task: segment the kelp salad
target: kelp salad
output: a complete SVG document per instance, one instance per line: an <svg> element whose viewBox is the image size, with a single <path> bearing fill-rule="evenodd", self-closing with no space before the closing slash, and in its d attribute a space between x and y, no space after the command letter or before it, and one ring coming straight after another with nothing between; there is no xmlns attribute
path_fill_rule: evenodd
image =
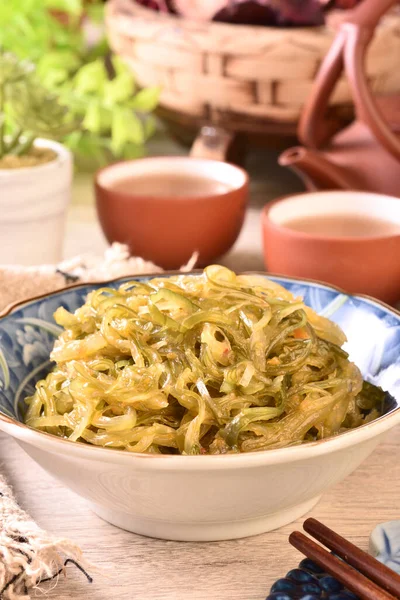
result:
<svg viewBox="0 0 400 600"><path fill-rule="evenodd" d="M347 338L336 324L317 314L281 286L260 275L237 275L225 267L212 265L199 275L180 275L123 283L118 290L103 287L90 293L85 304L72 315L62 307L55 312L55 321L64 328L50 356L57 366L37 384L35 394L27 399L26 423L30 426L70 440L133 452L163 454L221 454L274 449L330 437L375 419L383 412L383 391L363 381L361 373L341 347Z"/></svg>

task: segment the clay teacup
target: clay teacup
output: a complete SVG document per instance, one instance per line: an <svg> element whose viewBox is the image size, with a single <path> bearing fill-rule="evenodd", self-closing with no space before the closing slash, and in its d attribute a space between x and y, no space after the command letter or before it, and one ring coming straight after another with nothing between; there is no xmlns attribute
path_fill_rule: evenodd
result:
<svg viewBox="0 0 400 600"><path fill-rule="evenodd" d="M177 269L188 261L194 252L199 252L198 266L204 266L225 253L234 243L242 227L248 195L248 176L244 170L226 162L204 158L171 156L148 158L118 163L101 169L96 175L95 186L98 215L107 240L111 243L117 241L128 245L131 253L153 262L166 269Z"/></svg>
<svg viewBox="0 0 400 600"><path fill-rule="evenodd" d="M400 300L400 200L389 196L362 192L340 191L328 191L302 194L282 198L264 207L262 224L265 262L269 271L276 273L322 281L338 286L351 293L367 294L393 305Z"/></svg>

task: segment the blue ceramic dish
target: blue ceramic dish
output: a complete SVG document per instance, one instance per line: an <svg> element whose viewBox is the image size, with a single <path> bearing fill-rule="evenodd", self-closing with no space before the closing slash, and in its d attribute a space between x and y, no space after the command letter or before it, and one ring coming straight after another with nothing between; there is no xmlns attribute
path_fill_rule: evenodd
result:
<svg viewBox="0 0 400 600"><path fill-rule="evenodd" d="M374 449L389 429L400 422L400 313L371 299L346 294L326 285L280 277L269 277L288 289L319 313L337 322L348 336L347 348L351 358L360 368L365 378L381 386L389 392L384 414L373 422L329 439L281 449L239 454L193 456L137 454L77 443L31 429L22 423L25 397L32 394L36 381L44 376L51 367L49 355L59 331L52 315L60 305L72 311L82 305L88 292L103 285L79 285L19 304L7 312L0 320L0 429L15 437L20 445L44 468L90 502L92 509L106 520L125 529L154 537L179 540L204 541L239 538L271 530L296 519L312 509L323 492L352 472ZM124 278L106 284L115 288L130 278ZM204 494L204 489L213 489L213 494ZM153 276L137 278L146 281Z"/></svg>
<svg viewBox="0 0 400 600"><path fill-rule="evenodd" d="M314 562L307 558L300 562L297 568L288 572L285 577L278 579L272 586L269 594L265 600L359 600L358 596L349 591L337 580L324 571Z"/></svg>
<svg viewBox="0 0 400 600"><path fill-rule="evenodd" d="M373 531L370 538L370 553L374 556L381 562L400 575L400 520L391 521L378 525Z"/></svg>

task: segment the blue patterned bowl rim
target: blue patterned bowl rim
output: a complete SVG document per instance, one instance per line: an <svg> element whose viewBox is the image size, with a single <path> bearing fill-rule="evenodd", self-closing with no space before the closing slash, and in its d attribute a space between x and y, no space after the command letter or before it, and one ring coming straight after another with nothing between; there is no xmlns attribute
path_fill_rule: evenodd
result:
<svg viewBox="0 0 400 600"><path fill-rule="evenodd" d="M333 437L301 445L249 453L220 455L197 455L189 457L178 455L160 455L128 453L122 450L103 448L75 442L33 429L16 419L0 412L0 429L19 439L38 446L45 446L49 449L61 451L68 447L70 453L83 457L114 462L138 459L150 459L154 466L161 458L165 467L173 467L178 462L189 460L192 467L207 468L219 468L220 461L234 468L246 459L246 466L262 464L278 464L310 458L343 449L383 434L400 422L400 396L396 401L396 406L380 417L371 422ZM66 292L82 288L99 288L126 282L132 280L146 280L152 278L168 277L176 275L200 275L204 270L196 269L189 272L170 271L119 277L103 281L77 282L49 293L45 293L13 303L0 312L0 321L21 309L47 298L61 296ZM400 311L370 296L361 294L350 294L339 287L315 280L287 276L261 271L245 271L237 274L246 275L260 275L283 285L287 283L301 284L334 292L353 300L359 300L397 318L400 326Z"/></svg>
<svg viewBox="0 0 400 600"><path fill-rule="evenodd" d="M170 270L158 273L148 273L124 276L100 281L89 281L73 283L53 291L33 296L26 299L17 301L6 306L0 313L0 320L9 315L18 309L42 299L59 295L74 289L93 286L94 288L101 287L105 287L120 282L121 283L132 280L146 280L151 278L170 277L177 275L201 275L204 269L194 269L189 272L183 272L179 270ZM314 279L306 279L293 276L289 276L263 271L250 271L237 272L238 275L259 275L280 283L285 282L293 282L312 286L336 292L344 295L350 298L360 299L370 304L385 310L385 312L396 315L400 319L400 309L390 306L384 302L366 294L353 294L346 292L343 288Z"/></svg>

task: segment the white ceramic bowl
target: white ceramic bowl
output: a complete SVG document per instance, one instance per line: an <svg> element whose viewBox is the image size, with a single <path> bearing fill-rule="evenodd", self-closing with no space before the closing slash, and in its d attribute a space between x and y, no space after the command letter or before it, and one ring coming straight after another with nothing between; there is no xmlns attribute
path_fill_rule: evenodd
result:
<svg viewBox="0 0 400 600"><path fill-rule="evenodd" d="M87 292L94 287L82 285L18 305L0 321L0 429L12 436L37 463L89 502L90 507L101 517L117 526L143 535L174 540L207 541L237 538L265 532L291 522L311 510L322 494L352 472L375 448L389 430L400 421L400 314L372 300L346 295L328 286L273 277L297 295L303 295L307 303L341 324L349 337L348 350L366 376L380 382L397 400L388 401L387 414L369 424L331 439L296 447L237 455L213 456L162 456L126 453L67 441L29 428L18 421L20 403L26 393L32 392L32 384L49 368L48 355L58 331L52 320L53 311L61 302L72 311L82 303Z"/></svg>
<svg viewBox="0 0 400 600"><path fill-rule="evenodd" d="M33 167L13 169L0 169L0 235L1 245L0 264L28 265L55 264L61 260L63 244L66 213L70 199L73 173L73 158L71 152L61 144L51 140L37 139L35 145L40 148L48 148L56 153L55 159L50 162Z"/></svg>

